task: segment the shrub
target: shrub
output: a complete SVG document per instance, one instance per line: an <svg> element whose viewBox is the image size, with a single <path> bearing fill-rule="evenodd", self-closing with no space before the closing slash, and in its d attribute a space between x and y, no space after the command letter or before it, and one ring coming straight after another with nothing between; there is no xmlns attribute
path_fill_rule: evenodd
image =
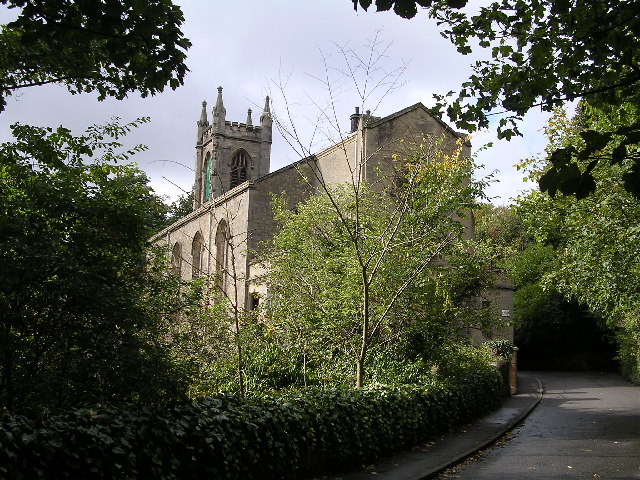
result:
<svg viewBox="0 0 640 480"><path fill-rule="evenodd" d="M321 469L346 467L360 464L416 444L497 407L500 401L500 376L494 368L460 368L456 377L437 379L423 385L373 386L361 390L339 389L293 391L275 396L261 396L242 400L234 396L213 397L163 408L144 408L133 411L115 409L79 410L53 415L44 414L34 419L6 413L0 419L0 477L15 479L59 478L114 479L146 478L169 479L189 478L246 479L294 478L305 473L316 473Z"/></svg>
<svg viewBox="0 0 640 480"><path fill-rule="evenodd" d="M484 343L491 351L496 357L500 357L505 361L510 361L514 351L515 351L515 347L511 341L505 340L491 340Z"/></svg>
<svg viewBox="0 0 640 480"><path fill-rule="evenodd" d="M618 357L624 377L636 384L640 384L640 314L634 312L628 315L622 327L618 333L618 340L619 346Z"/></svg>

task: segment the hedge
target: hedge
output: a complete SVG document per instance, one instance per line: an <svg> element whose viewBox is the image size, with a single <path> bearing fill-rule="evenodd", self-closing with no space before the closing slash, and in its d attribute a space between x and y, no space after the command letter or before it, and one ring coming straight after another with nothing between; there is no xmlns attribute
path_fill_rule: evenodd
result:
<svg viewBox="0 0 640 480"><path fill-rule="evenodd" d="M361 464L417 444L432 436L493 410L500 404L501 380L496 369L486 368L457 378L417 386L375 387L359 390L310 390L244 400L231 396L207 398L171 407L131 410L109 409L71 411L32 419L7 413L0 416L0 478L14 479L61 478L105 479L190 479L194 478L247 479L299 478L308 474Z"/></svg>

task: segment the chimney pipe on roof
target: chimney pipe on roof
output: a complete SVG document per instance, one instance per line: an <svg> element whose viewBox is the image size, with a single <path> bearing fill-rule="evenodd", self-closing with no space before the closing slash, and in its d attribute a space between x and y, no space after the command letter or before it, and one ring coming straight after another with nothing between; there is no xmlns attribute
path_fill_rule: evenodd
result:
<svg viewBox="0 0 640 480"><path fill-rule="evenodd" d="M350 133L352 133L356 131L358 127L359 120L361 116L359 112L359 107L355 107L355 113L350 116L351 124L351 128Z"/></svg>

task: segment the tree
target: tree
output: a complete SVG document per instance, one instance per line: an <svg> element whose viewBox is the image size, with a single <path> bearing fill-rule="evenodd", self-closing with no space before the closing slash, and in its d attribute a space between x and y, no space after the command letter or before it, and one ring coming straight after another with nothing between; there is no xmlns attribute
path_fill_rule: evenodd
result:
<svg viewBox="0 0 640 480"><path fill-rule="evenodd" d="M115 166L143 147L119 153L119 138L139 122L123 125L116 121L102 127L90 127L85 135L76 137L62 127L55 130L17 125L12 127L16 142L0 145L0 284L0 405L5 408L52 407L133 401L147 403L183 396L185 371L171 359L164 342L167 321L183 304L177 279L165 274L165 255L148 249L147 240L161 225L167 209L149 189L145 175L133 166ZM0 29L0 112L5 108L7 96L24 87L54 83L64 83L71 93L97 91L101 100L109 96L121 99L134 90L144 96L181 85L186 72L185 51L191 45L181 32L182 12L168 0L91 2L64 2L16 0L1 0L2 5L21 9L17 19ZM84 163L95 155L99 159Z"/></svg>
<svg viewBox="0 0 640 480"><path fill-rule="evenodd" d="M450 103L447 99L455 93L437 97L438 101L434 111L445 109L447 114L459 127L470 131L489 127L491 116L501 115L498 125L498 137L508 138L518 134L518 123L527 111L539 107L547 112L568 101L584 98L595 108L617 110L625 103L637 105L640 98L640 19L637 14L640 4L636 1L598 0L589 2L538 0L534 1L514 0L494 2L475 11L464 12L467 0L436 2L429 0L375 0L378 11L393 9L400 17L411 18L417 14L417 6L430 7L429 14L443 27L442 35L450 40L461 54L470 54L475 44L491 53L491 58L477 61L473 66L474 72ZM637 120L622 116L606 128L583 130L583 142L568 149L549 151L551 167L540 180L540 188L553 194L557 191L583 198L596 189L594 166L605 162L612 168L624 164L623 182L627 191L640 199L640 157L636 151L640 139L640 124ZM372 4L372 0L353 0L354 6L366 9ZM606 156L593 155L607 145L611 146ZM591 160L584 166L579 166L585 158Z"/></svg>
<svg viewBox="0 0 640 480"><path fill-rule="evenodd" d="M207 279L203 277L196 280L187 282L181 285L183 295L191 298L186 303L186 307L170 319L166 329L170 340L168 346L172 354L180 363L188 366L190 375L187 393L190 398L200 397L214 394L219 392L230 393L242 392L238 384L238 364L236 354L234 333L227 303L212 296L207 284Z"/></svg>
<svg viewBox="0 0 640 480"><path fill-rule="evenodd" d="M307 142L300 137L282 79L277 84L284 101L284 115L273 114L275 125L303 160L295 165L306 190L302 198L291 199L296 204L276 203L276 216L283 228L275 239L275 246L266 257L269 315L267 329L275 331L274 338L288 338L284 348L301 345L303 371L309 360L326 364L327 355L340 360L348 359L350 371L355 365L355 387L362 387L372 360L381 345L408 345L410 335L422 346L446 345L452 333L478 319L462 318L470 309L463 308L482 282L472 258L473 248L464 249L460 235L464 227L461 222L469 213L481 183L471 182L472 161L464 156L468 145L464 139L445 128L442 134L417 135L409 126L404 133L386 137L378 146L362 147L365 122L376 122L375 109L386 95L400 85L405 65L389 70L380 67L379 61L387 55L388 46L379 41L377 34L367 45L368 51L363 55L352 49L338 46L338 55L323 55L324 73L314 75L326 93L326 102L315 96L311 99L319 114L312 120L313 134ZM358 96L363 115L353 115L351 131L344 131L336 114L338 99L350 82ZM420 338L420 332L410 333L411 325L426 324L435 319L429 326L441 325ZM318 138L330 141L330 154L316 156ZM387 350L389 360L398 360L397 351ZM345 172L338 179L334 168ZM447 269L443 264L443 258L450 262Z"/></svg>
<svg viewBox="0 0 640 480"><path fill-rule="evenodd" d="M191 257L194 263L190 265L192 277L185 289L195 298L191 308L176 317L170 329L174 340L172 348L176 355L195 366L197 370L189 390L194 394L210 394L214 391L232 392L244 398L249 387L244 349L256 342L244 332L245 326L252 326L253 314L245 303L247 281L246 258L248 254L247 242L252 232L243 230L242 216L246 209L243 198L239 197L234 201L222 202L217 208L213 208L207 213L211 227L208 242L201 241L196 245L195 238L202 238L201 234L195 237ZM178 199L169 210L174 214L181 211L188 213L192 212L193 192ZM187 261L178 253L179 263ZM184 215L177 215L176 220Z"/></svg>
<svg viewBox="0 0 640 480"><path fill-rule="evenodd" d="M57 407L129 402L150 403L183 396L184 374L173 361L163 343L163 325L181 306L176 280L164 273L166 253L156 254L148 249L148 239L162 222L166 207L152 192L143 173L131 165L116 165L144 147L138 146L122 152L118 139L144 119L125 125L114 121L102 127L90 127L85 135L75 137L67 130L14 125L15 142L0 144L0 404L3 408L18 409L40 406Z"/></svg>
<svg viewBox="0 0 640 480"><path fill-rule="evenodd" d="M193 202L194 194L193 189L189 192L180 195L177 200L170 204L168 210L166 218L165 225L170 225L193 211Z"/></svg>
<svg viewBox="0 0 640 480"><path fill-rule="evenodd" d="M543 275L543 283L554 287L561 293L587 307L592 314L606 318L612 328L621 328L620 355L626 373L637 378L640 364L640 351L638 315L640 311L640 277L638 269L639 247L637 226L640 219L640 201L623 188L622 180L626 173L623 165L606 166L598 164L591 169L592 175L602 187L586 198L579 201L572 196L558 195L553 198L547 193L533 192L519 201L519 210L538 241L555 248L556 258L552 269ZM581 103L575 116L570 120L562 109L555 112L546 129L550 151L582 144L584 132L617 121L617 114L607 109L601 110ZM539 179L552 166L546 161L529 160L522 163L532 179ZM607 154L615 147L604 144L594 155ZM630 112L637 112L637 108L632 104Z"/></svg>
<svg viewBox="0 0 640 480"><path fill-rule="evenodd" d="M234 205L230 202L223 204L222 213L218 218L212 213L212 220L218 227L215 236L215 242L216 252L208 252L209 258L214 258L215 268L213 272L209 272L207 277L208 303L214 305L218 310L217 322L231 329L232 348L236 373L237 391L241 397L245 397L247 391L244 354L246 338L243 334L244 321L251 315L248 311L248 306L244 304L246 279L246 272L243 268L242 257L247 254L247 242L250 232L237 232L232 230L236 217L242 214L241 203Z"/></svg>
<svg viewBox="0 0 640 480"><path fill-rule="evenodd" d="M52 83L63 83L73 93L98 91L100 101L109 95L122 100L129 92L138 91L143 96L160 92L168 85L173 89L181 85L188 70L184 62L190 43L183 35L181 25L184 20L181 10L169 0L154 0L142 2L119 0L104 2L68 2L16 0L0 0L4 6L22 9L17 19L2 27L0 35L0 112L4 110L7 96L21 88Z"/></svg>
<svg viewBox="0 0 640 480"><path fill-rule="evenodd" d="M558 264L557 253L552 246L533 242L528 247L510 259L508 269L513 279L516 290L514 296L515 323L514 338L519 349L518 358L519 365L524 369L579 370L593 369L602 370L615 368L615 336L602 317L590 312L588 308L574 299L568 298L545 280L545 276L554 271Z"/></svg>
<svg viewBox="0 0 640 480"><path fill-rule="evenodd" d="M612 368L615 354L613 335L600 316L590 313L586 307L575 300L568 299L550 283L544 281L545 276L557 267L557 254L553 246L536 242L525 224L534 223L530 218L526 223L521 211L514 206L496 207L488 204L475 211L477 240L487 244L495 257L495 265L511 279L515 288L514 297L514 340L519 349L518 362L523 369L603 369Z"/></svg>
<svg viewBox="0 0 640 480"><path fill-rule="evenodd" d="M422 331L437 338L430 346L455 338L455 333L468 325L461 315L463 303L485 286L481 280L475 285L469 280L482 277L480 263L454 261L464 256L472 258L470 245L462 240L463 226L459 219L467 215L478 191L476 183L469 181L470 159L460 158L460 149L448 155L443 152L437 138L424 139L413 155L403 160L403 174L392 181L381 180L389 186L382 190L363 183L332 187L325 184L309 200L290 209L285 200L279 198L275 204L276 219L283 225L266 257L268 261L267 285L272 298L269 307L274 327L296 342L302 352L326 352L351 359L356 368L356 388L363 385L370 352L379 345L400 343L398 338ZM459 278L466 288L456 288L456 270L465 272Z"/></svg>
<svg viewBox="0 0 640 480"><path fill-rule="evenodd" d="M496 267L504 268L509 259L523 251L533 239L527 231L522 218L514 210L513 206L495 206L491 204L483 204L474 210L476 240L493 248L496 259Z"/></svg>

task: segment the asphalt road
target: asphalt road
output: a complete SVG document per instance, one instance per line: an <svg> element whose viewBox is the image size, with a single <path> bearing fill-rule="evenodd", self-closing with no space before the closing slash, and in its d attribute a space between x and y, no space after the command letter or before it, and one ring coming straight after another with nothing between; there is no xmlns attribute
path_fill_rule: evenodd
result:
<svg viewBox="0 0 640 480"><path fill-rule="evenodd" d="M559 479L640 479L640 388L625 381L618 375L610 373L557 373L545 372L536 374L544 386L544 397L538 406L524 422L502 441L456 468L440 475L438 479L494 480Z"/></svg>

